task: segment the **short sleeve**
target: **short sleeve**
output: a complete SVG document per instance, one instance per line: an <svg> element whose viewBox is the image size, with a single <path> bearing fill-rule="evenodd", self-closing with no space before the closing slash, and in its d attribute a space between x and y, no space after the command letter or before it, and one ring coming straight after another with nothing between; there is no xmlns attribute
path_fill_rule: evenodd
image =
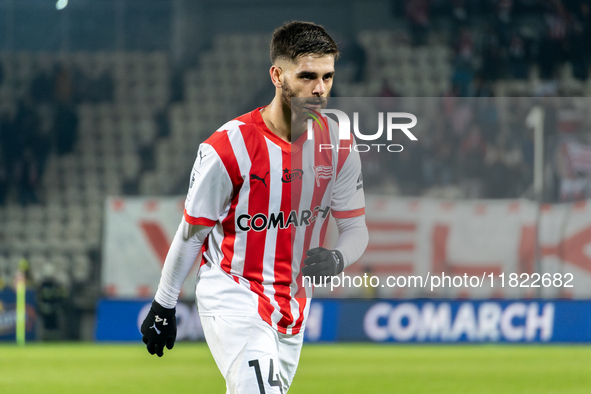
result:
<svg viewBox="0 0 591 394"><path fill-rule="evenodd" d="M225 212L231 201L233 188L231 180L221 159L213 147L208 144L204 143L200 145L197 156L191 174L188 193L186 198L184 215L187 222L194 225L214 226L217 221Z"/></svg>
<svg viewBox="0 0 591 394"><path fill-rule="evenodd" d="M355 217L360 216L365 214L365 201L363 187L363 179L361 169L361 163L359 154L355 149L351 149L350 153L346 157L344 163L337 174L333 190L332 203L332 215L338 219Z"/></svg>

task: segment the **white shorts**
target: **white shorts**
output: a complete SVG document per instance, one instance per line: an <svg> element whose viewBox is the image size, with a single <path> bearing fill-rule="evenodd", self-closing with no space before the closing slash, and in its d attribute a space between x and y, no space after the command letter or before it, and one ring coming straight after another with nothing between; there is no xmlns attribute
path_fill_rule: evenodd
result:
<svg viewBox="0 0 591 394"><path fill-rule="evenodd" d="M219 369L226 381L227 394L286 394L293 380L297 367L303 341L303 331L295 335L290 335L279 333L268 324L259 318L255 317L233 316L221 315L223 316L200 316L207 343Z"/></svg>

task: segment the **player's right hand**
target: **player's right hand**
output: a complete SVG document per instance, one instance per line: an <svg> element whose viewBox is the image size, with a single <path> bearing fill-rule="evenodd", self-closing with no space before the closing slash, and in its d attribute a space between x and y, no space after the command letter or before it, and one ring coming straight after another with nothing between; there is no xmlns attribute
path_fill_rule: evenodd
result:
<svg viewBox="0 0 591 394"><path fill-rule="evenodd" d="M304 266L302 269L302 274L309 277L321 279L325 277L331 277L337 275L343 271L344 267L344 260L341 252L337 250L331 250L321 247L317 247L307 251L305 255L309 256L304 260Z"/></svg>
<svg viewBox="0 0 591 394"><path fill-rule="evenodd" d="M149 312L141 325L142 341L147 345L147 349L150 354L156 354L162 358L163 354L164 345L169 349L173 348L176 337L177 330L176 323L176 308L168 309L163 307L154 300Z"/></svg>

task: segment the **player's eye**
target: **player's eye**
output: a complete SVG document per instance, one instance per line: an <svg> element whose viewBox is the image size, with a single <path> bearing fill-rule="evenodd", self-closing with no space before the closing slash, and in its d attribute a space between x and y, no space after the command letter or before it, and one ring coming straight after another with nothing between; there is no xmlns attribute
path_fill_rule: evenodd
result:
<svg viewBox="0 0 591 394"><path fill-rule="evenodd" d="M314 74L304 73L299 75L299 78L307 81L312 80L318 77Z"/></svg>

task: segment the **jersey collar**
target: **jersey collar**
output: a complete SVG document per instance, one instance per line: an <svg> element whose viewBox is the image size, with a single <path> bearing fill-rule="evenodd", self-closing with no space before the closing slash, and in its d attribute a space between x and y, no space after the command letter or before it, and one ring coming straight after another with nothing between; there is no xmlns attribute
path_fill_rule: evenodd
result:
<svg viewBox="0 0 591 394"><path fill-rule="evenodd" d="M263 106L256 109L251 112L251 115L255 125L263 134L266 137L281 148L283 150L291 154L293 148L294 152L298 151L302 146L305 141L305 133L301 136L295 142L291 143L284 140L279 137L268 128L264 121L262 117L261 110L267 106Z"/></svg>

